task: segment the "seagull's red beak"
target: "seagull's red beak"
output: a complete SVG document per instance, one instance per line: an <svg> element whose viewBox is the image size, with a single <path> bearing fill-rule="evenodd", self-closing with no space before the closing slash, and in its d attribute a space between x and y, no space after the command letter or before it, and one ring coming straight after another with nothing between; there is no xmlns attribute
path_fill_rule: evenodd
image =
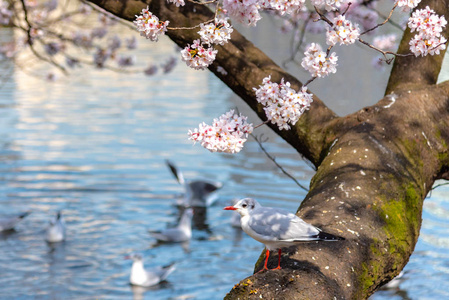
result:
<svg viewBox="0 0 449 300"><path fill-rule="evenodd" d="M238 210L233 206L226 206L228 207L224 207L224 210Z"/></svg>

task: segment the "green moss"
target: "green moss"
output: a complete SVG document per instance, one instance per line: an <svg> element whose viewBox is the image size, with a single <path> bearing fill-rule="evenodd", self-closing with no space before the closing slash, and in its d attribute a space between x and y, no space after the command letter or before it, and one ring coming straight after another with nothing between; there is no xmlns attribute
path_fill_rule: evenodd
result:
<svg viewBox="0 0 449 300"><path fill-rule="evenodd" d="M403 189L406 191L400 199L380 199L373 208L378 211L379 216L384 223L384 232L387 238L388 251L391 255L398 256L393 261L393 265L389 265L390 262L381 259L382 253L380 249L379 240L374 238L370 247L373 259L362 264L362 271L360 277L360 282L365 292L369 291L378 281L379 276L387 266L397 270L399 262L407 260L410 250L410 244L414 244L418 236L420 226L422 205L421 189L411 183Z"/></svg>
<svg viewBox="0 0 449 300"><path fill-rule="evenodd" d="M370 276L371 274L370 270L371 262L369 264L364 262L363 264L362 262L362 273L360 277L361 281L361 285L363 286L363 290L368 290L374 283L372 276Z"/></svg>
<svg viewBox="0 0 449 300"><path fill-rule="evenodd" d="M421 219L422 200L420 195L422 191L411 183L405 188L404 200L391 199L388 201L383 201L379 208L380 216L384 222L384 231L388 239L389 246L388 250L391 254L404 255L409 251L409 244L414 243L417 238L419 231Z"/></svg>

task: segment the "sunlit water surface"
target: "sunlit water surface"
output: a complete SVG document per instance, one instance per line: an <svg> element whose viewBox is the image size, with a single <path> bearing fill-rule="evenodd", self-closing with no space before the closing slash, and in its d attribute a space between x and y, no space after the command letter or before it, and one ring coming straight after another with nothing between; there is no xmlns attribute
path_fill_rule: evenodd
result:
<svg viewBox="0 0 449 300"><path fill-rule="evenodd" d="M0 299L143 299L220 299L241 279L250 275L263 246L230 226L230 212L221 210L234 198L254 197L263 204L295 211L306 194L293 181L282 174L251 139L237 156L211 153L187 141L187 130L195 127L202 121L208 122L233 107L246 113L248 109L237 101L230 90L208 72L192 71L180 63L171 74L149 77L137 74L124 76L104 71L80 70L70 77L47 83L14 70L12 78L4 84L0 92L0 214L6 215L30 210L31 214L11 233L0 235ZM378 292L372 299L448 299L447 283L449 279L449 188L439 187L425 203L421 236L408 265L405 280L397 291ZM210 231L195 229L187 250L176 244L155 247L147 229L157 230L174 225L177 218L176 199L183 191L164 163L165 158L176 163L187 179L206 178L223 182L224 186L215 205L209 208L206 223ZM128 283L131 262L123 258L132 252L142 253L147 267L176 263L177 267L166 283L147 290L133 289ZM256 134L264 133L269 139L265 144L266 149L305 187L315 172L292 149L266 129L259 129ZM50 246L44 240L44 232L50 218L61 209L68 227L67 241ZM172 52L172 43L162 39L157 46L148 46L148 59L163 61L165 52ZM259 120L251 114L252 121L257 124Z"/></svg>

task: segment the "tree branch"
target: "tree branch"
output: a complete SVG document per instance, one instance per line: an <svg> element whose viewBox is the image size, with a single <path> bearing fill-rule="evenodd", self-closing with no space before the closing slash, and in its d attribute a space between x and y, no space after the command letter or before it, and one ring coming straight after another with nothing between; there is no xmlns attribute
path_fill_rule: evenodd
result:
<svg viewBox="0 0 449 300"><path fill-rule="evenodd" d="M428 55L424 57L416 57L412 56L404 57L396 57L391 73L385 94L396 93L400 90L408 89L412 89L417 87L436 83L439 75L444 56L444 55ZM423 0L416 9L422 9L428 6L432 9L439 15L446 15L447 20L447 8L449 5L449 0ZM411 33L409 28L407 28L404 33L397 52L402 54L409 53L410 48L409 43L411 39L417 32ZM449 26L447 26L442 33L443 37L449 38Z"/></svg>
<svg viewBox="0 0 449 300"><path fill-rule="evenodd" d="M270 74L273 81L278 82L283 78L291 83L292 88L299 90L302 85L300 81L277 65L266 55L238 32L234 30L231 37L231 41L223 46L217 46L218 52L216 59L209 69L247 103L259 116L262 120L266 119L263 109L257 102L252 88L262 84L262 79ZM321 100L314 96L314 101L310 109L313 113L306 112L292 129L288 131L281 131L273 124L268 125L316 166L324 156L333 141L325 137L333 130L323 131L326 123L337 117ZM208 22L215 14L205 6L188 2L185 6L178 8L174 5L167 4L164 0L149 1L149 10L161 19L170 21L170 27L191 27L202 22ZM120 17L129 20L134 20L136 15L147 5L138 1L92 0L91 2ZM191 44L193 40L199 38L197 30L180 30L168 31L167 35L177 44L181 47ZM230 75L224 75L216 70L219 65Z"/></svg>

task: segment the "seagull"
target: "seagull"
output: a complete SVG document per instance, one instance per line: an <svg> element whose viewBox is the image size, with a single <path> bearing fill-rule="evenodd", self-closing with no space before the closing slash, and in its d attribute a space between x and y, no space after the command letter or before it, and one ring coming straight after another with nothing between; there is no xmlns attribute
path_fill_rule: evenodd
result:
<svg viewBox="0 0 449 300"><path fill-rule="evenodd" d="M266 256L264 266L261 271L268 270L267 265L270 251L278 249L278 265L276 269L281 269L280 263L281 257L281 248L291 246L300 242L317 241L333 241L344 240L344 238L335 236L324 232L312 225L307 223L294 214L284 210L275 208L261 206L257 201L251 198L244 198L239 201L233 206L227 206L223 210L235 210L241 215L241 226L244 232L256 240L266 245Z"/></svg>
<svg viewBox="0 0 449 300"><path fill-rule="evenodd" d="M50 224L46 231L46 236L45 238L47 242L52 243L60 242L64 240L65 240L65 223L61 213L61 211L58 211L56 216L50 221Z"/></svg>
<svg viewBox="0 0 449 300"><path fill-rule="evenodd" d="M171 273L175 270L175 265L173 264L166 266L162 267L160 266L148 271L144 267L142 256L138 254L132 254L124 258L128 259L132 259L133 263L131 269L130 279L130 283L137 286L148 287L156 285L165 280L169 275Z"/></svg>
<svg viewBox="0 0 449 300"><path fill-rule="evenodd" d="M166 163L173 174L177 180L179 184L183 185L185 189L184 199L181 200L178 204L182 206L198 206L203 207L210 206L217 199L217 195L214 192L221 188L223 186L221 182L205 180L200 180L186 181L182 173L173 163L166 159Z"/></svg>
<svg viewBox="0 0 449 300"><path fill-rule="evenodd" d="M19 215L0 218L0 232L5 231L11 230L24 218L30 214L30 212L24 212Z"/></svg>
<svg viewBox="0 0 449 300"><path fill-rule="evenodd" d="M185 242L191 239L192 233L192 224L193 208L186 208L183 213L180 220L178 225L174 228L170 228L160 231L150 231L150 234L160 242Z"/></svg>

